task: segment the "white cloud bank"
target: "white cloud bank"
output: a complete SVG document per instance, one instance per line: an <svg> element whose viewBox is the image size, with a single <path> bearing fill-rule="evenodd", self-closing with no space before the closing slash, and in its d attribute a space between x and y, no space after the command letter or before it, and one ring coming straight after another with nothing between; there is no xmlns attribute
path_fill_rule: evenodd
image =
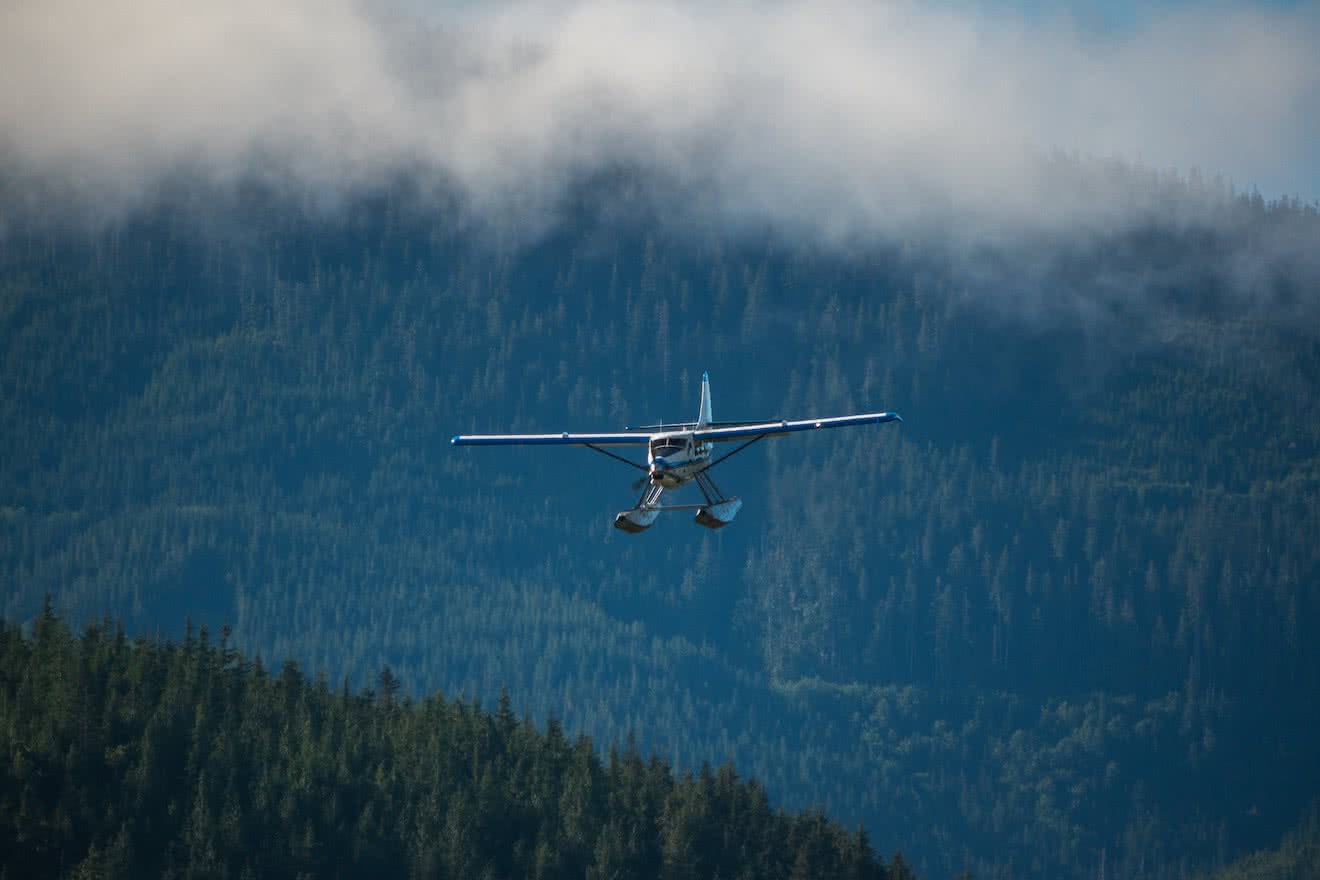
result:
<svg viewBox="0 0 1320 880"><path fill-rule="evenodd" d="M103 198L131 196L164 174L197 167L218 182L271 167L312 190L365 186L401 168L429 170L458 185L478 210L546 216L574 176L619 164L653 166L694 199L694 214L782 226L842 239L890 234L950 216L1012 232L1112 224L1151 208L1132 192L1111 190L1100 172L1079 176L1071 164L1040 161L1052 151L1186 172L1193 168L1312 200L1320 162L1320 19L1314 6L1272 12L1217 6L1168 14L1123 34L1088 35L1059 20L1035 23L903 2L574 2L463 6L417 15L341 0L7 0L0 7L0 152L26 174Z"/></svg>

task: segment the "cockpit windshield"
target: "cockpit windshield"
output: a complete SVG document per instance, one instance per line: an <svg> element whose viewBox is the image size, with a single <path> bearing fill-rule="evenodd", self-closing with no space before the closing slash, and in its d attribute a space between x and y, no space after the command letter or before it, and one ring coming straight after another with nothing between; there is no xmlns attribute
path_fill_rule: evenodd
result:
<svg viewBox="0 0 1320 880"><path fill-rule="evenodd" d="M659 438L650 442L650 452L652 457L666 457L679 454L685 450L685 444L682 440L674 438Z"/></svg>

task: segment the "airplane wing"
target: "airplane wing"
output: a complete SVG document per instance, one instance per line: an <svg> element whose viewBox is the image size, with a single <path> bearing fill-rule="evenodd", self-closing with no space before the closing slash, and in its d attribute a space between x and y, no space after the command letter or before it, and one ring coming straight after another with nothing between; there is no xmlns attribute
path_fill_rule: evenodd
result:
<svg viewBox="0 0 1320 880"><path fill-rule="evenodd" d="M563 432L540 434L486 434L454 435L451 440L451 445L566 445L589 446L633 445L646 445L649 441L649 435L645 433L577 433Z"/></svg>
<svg viewBox="0 0 1320 880"><path fill-rule="evenodd" d="M818 429L882 423L892 421L902 421L900 416L893 412L880 412L828 418L750 423L727 427L715 427L693 432L693 438L698 441L711 441L716 442Z"/></svg>

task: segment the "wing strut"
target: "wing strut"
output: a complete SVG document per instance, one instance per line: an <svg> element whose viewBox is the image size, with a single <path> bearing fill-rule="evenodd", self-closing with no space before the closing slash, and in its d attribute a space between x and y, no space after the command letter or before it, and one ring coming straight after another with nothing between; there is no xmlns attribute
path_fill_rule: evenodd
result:
<svg viewBox="0 0 1320 880"><path fill-rule="evenodd" d="M761 434L746 442L740 445L731 451L710 462L706 467L702 469L701 473L708 471L716 465L722 462L768 436L771 434Z"/></svg>
<svg viewBox="0 0 1320 880"><path fill-rule="evenodd" d="M581 445L635 468L649 473L649 468L631 460L590 443L583 443Z"/></svg>

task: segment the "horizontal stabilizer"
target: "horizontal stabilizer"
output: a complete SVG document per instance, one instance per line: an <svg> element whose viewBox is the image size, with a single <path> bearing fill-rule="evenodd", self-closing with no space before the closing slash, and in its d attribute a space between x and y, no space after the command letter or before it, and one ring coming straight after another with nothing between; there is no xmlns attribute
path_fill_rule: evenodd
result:
<svg viewBox="0 0 1320 880"><path fill-rule="evenodd" d="M640 426L626 426L625 431L676 432L695 430L700 426L694 422L686 423L668 423ZM758 421L734 421L710 422L704 427L734 427L765 423L765 419Z"/></svg>

